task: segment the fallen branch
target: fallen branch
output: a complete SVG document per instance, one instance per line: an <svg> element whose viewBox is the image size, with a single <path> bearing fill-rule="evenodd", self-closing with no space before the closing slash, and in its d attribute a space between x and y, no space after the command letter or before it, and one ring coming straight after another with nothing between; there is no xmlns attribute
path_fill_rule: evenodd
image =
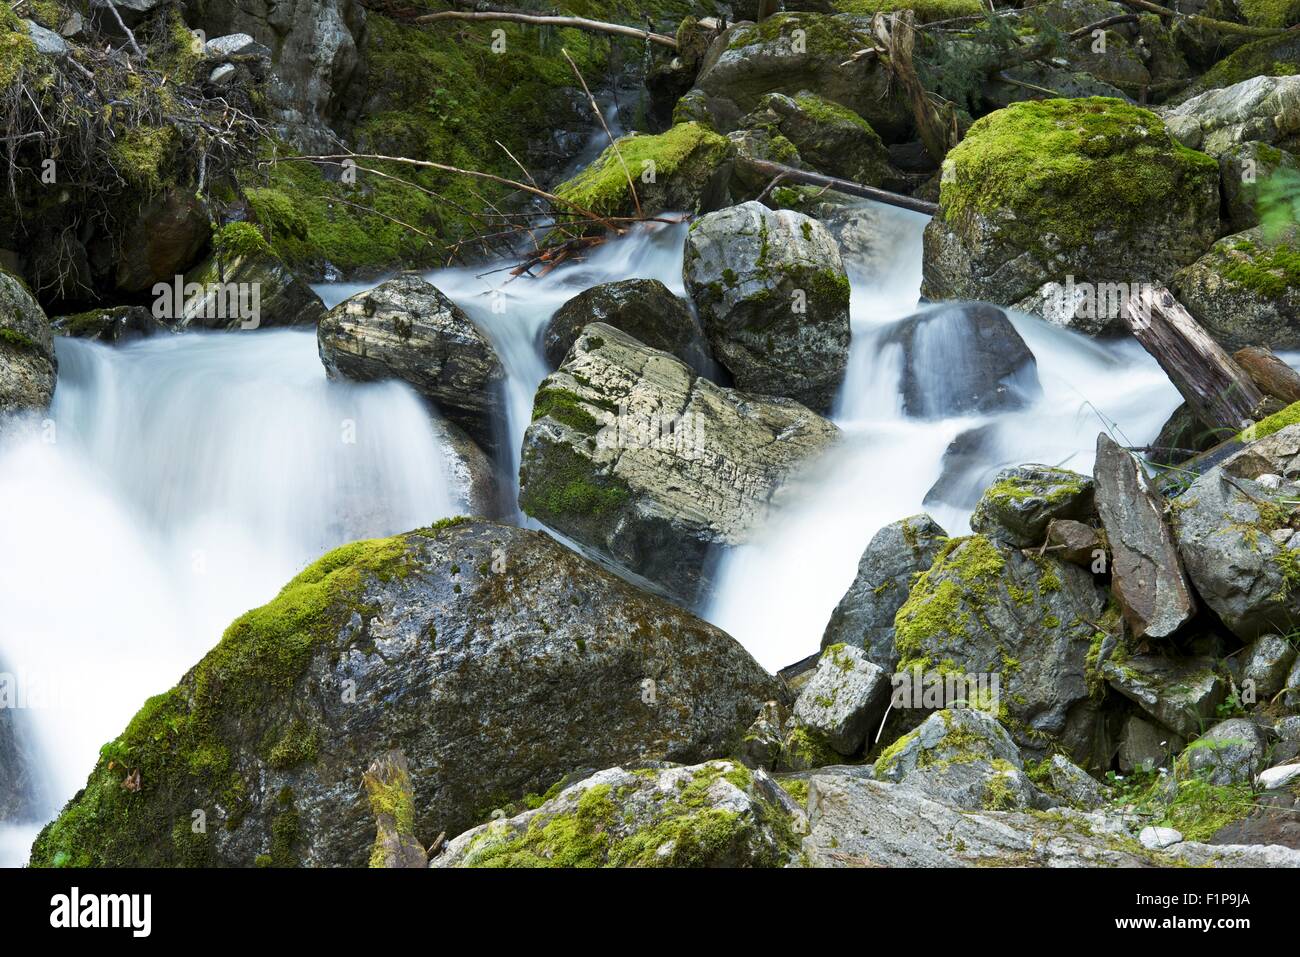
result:
<svg viewBox="0 0 1300 957"><path fill-rule="evenodd" d="M676 50L677 42L675 38L643 29L572 16L535 15L522 13L481 11L446 11L414 17L413 23L429 23L441 21L505 21L540 26L566 27L594 32L623 36L644 40Z"/></svg>
<svg viewBox="0 0 1300 957"><path fill-rule="evenodd" d="M927 215L935 215L938 211L938 204L851 181L803 170L766 160L751 159L746 161L747 165L766 176L777 177L808 185L825 187L835 191L864 198Z"/></svg>
<svg viewBox="0 0 1300 957"><path fill-rule="evenodd" d="M1278 36L1297 31L1295 27L1283 29L1256 27L1192 14L1183 14L1170 8L1145 0L1119 0L1122 4L1167 18L1181 18L1187 22L1217 32L1264 38Z"/></svg>

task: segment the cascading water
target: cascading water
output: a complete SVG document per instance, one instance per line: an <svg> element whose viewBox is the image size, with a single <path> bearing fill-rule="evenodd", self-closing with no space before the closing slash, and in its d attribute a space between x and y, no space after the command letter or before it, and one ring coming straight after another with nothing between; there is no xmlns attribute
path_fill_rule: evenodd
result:
<svg viewBox="0 0 1300 957"><path fill-rule="evenodd" d="M327 381L309 331L262 331L158 338L114 347L62 340L52 445L41 432L0 445L0 604L0 661L24 674L49 675L72 691L70 706L38 712L39 746L49 762L54 807L81 785L100 745L119 732L147 696L165 690L213 644L234 616L267 600L306 562L343 541L407 530L463 509L461 490L451 488L425 407L407 388L395 383L361 386ZM921 510L950 441L974 428L986 427L966 471L980 477L1005 464L1034 460L1088 471L1096 432L1108 426L1133 443L1151 438L1179 400L1171 384L1134 342L1099 344L1023 316L1012 319L1037 359L1042 395L1021 412L945 419L906 418L900 401L901 347L886 341L889 323L916 310L924 217L880 208L884 256L868 263L851 259L853 341L848 373L833 413L844 439L793 491L758 539L724 557L714 600L704 612L773 670L815 651L829 614L851 581L862 549L880 525ZM489 337L507 369L508 465L512 473L544 366L538 334L558 305L592 285L635 277L659 279L680 296L684 226L657 225L600 246L584 261L531 280L490 267L435 270L426 277L459 304ZM23 861L32 831L0 828L0 863ZM927 509L953 534L967 528L969 506L940 505ZM316 288L329 306L372 284L324 284ZM937 367L961 361L960 343L942 341L932 350ZM941 381L943 367L920 370Z"/></svg>

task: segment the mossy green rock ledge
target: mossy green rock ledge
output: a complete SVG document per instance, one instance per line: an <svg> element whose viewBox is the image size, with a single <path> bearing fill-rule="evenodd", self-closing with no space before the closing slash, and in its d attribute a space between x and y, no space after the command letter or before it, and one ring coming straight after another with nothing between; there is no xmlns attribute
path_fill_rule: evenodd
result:
<svg viewBox="0 0 1300 957"><path fill-rule="evenodd" d="M1018 102L978 120L944 161L939 211L925 230L923 294L933 299L974 299L1012 305L1049 281L1134 282L1162 280L1192 261L1213 243L1219 226L1218 166L1214 159L1175 142L1157 115L1114 98L1088 98Z"/></svg>
<svg viewBox="0 0 1300 957"><path fill-rule="evenodd" d="M45 314L22 281L0 269L0 413L43 411L48 408L54 392L57 366L50 323Z"/></svg>
<svg viewBox="0 0 1300 957"><path fill-rule="evenodd" d="M218 645L171 690L149 700L121 735L106 745L85 786L34 842L33 866L366 865L376 832L360 776L377 757L399 747L408 759L413 790L414 833L428 845L438 833L459 834L502 806L575 771L639 760L698 761L729 753L764 702L781 694L774 681L735 641L716 628L621 581L539 533L480 521L449 520L427 529L337 548L299 575L272 602L235 620ZM206 832L192 829L198 810L205 816Z"/></svg>

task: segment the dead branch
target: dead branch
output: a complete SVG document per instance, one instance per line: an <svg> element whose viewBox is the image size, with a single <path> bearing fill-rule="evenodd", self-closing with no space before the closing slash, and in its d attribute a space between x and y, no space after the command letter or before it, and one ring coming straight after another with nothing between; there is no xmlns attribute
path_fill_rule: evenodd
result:
<svg viewBox="0 0 1300 957"><path fill-rule="evenodd" d="M906 10L887 17L879 12L873 17L872 30L876 39L883 47L882 59L898 82L910 105L921 141L936 164L941 164L949 150L959 142L960 136L955 111L952 104L946 101L936 104L920 80L913 63L915 36L913 11Z"/></svg>
<svg viewBox="0 0 1300 957"><path fill-rule="evenodd" d="M540 26L566 27L588 31L628 37L643 40L676 50L677 42L675 38L643 29L572 16L539 15L510 12L476 11L446 11L414 17L413 23L431 23L441 21L504 21Z"/></svg>
<svg viewBox="0 0 1300 957"><path fill-rule="evenodd" d="M746 163L762 175L773 177L781 176L788 180L809 185L825 187L835 191L864 198L927 215L935 215L938 211L938 204L851 181L803 170L766 160L750 159Z"/></svg>
<svg viewBox="0 0 1300 957"><path fill-rule="evenodd" d="M1180 18L1189 23L1222 33L1227 33L1264 38L1278 36L1291 32L1295 32L1300 28L1294 27L1283 29L1265 28L1230 22L1193 14L1183 14L1170 8L1162 6L1148 0L1118 0L1124 5L1156 14L1165 18Z"/></svg>

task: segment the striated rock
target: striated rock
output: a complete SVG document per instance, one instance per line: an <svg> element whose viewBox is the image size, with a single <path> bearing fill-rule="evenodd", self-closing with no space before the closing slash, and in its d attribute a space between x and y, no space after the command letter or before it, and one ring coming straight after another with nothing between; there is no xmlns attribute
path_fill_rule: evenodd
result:
<svg viewBox="0 0 1300 957"><path fill-rule="evenodd" d="M0 268L0 415L10 412L42 412L48 408L55 388L57 364L49 320L24 284Z"/></svg>
<svg viewBox="0 0 1300 957"><path fill-rule="evenodd" d="M185 275L184 285L197 284L204 287L204 295L192 298L186 293L184 310L176 316L178 328L243 329L315 325L326 315L324 304L312 288L288 268L247 224L240 224L251 241L246 245L232 244L230 248L208 257ZM240 308L232 309L232 290L239 298ZM231 228L227 226L218 236L218 244Z"/></svg>
<svg viewBox="0 0 1300 957"><path fill-rule="evenodd" d="M1025 465L1003 470L981 498L970 520L972 530L1021 549L1043 543L1049 523L1056 519L1082 519L1092 514L1094 487L1091 479L1069 470L1042 465Z"/></svg>
<svg viewBox="0 0 1300 957"><path fill-rule="evenodd" d="M363 381L396 378L407 382L483 445L493 445L493 423L501 414L500 385L506 375L493 347L466 314L438 289L415 275L404 274L337 304L318 324L318 347L328 375Z"/></svg>
<svg viewBox="0 0 1300 957"><path fill-rule="evenodd" d="M1262 730L1251 721L1241 717L1218 722L1207 732L1190 743L1177 760L1179 771L1186 770L1216 786L1236 784L1250 784L1264 765L1267 752L1267 740Z"/></svg>
<svg viewBox="0 0 1300 957"><path fill-rule="evenodd" d="M875 763L875 775L878 780L894 782L919 791L932 799L954 807L993 810L1021 809L1041 805L1045 801L1025 773L1020 752L1004 728L993 717L968 707L940 710L931 715L914 731L899 739L884 751Z"/></svg>
<svg viewBox="0 0 1300 957"><path fill-rule="evenodd" d="M1226 691L1223 680L1215 673L1213 660L1208 658L1170 658L1154 656L1134 656L1123 661L1107 660L1102 664L1102 672L1108 684L1136 704L1155 721L1186 739L1193 737L1214 717L1217 707L1225 699Z"/></svg>
<svg viewBox="0 0 1300 957"><path fill-rule="evenodd" d="M1018 303L1050 281L1070 276L1077 285L1162 280L1200 255L1215 240L1219 222L1218 164L1212 157L1181 148L1155 114L1116 99L1094 97L1018 102L979 119L944 161L939 212L925 229L923 295L933 299L979 299L1001 304Z"/></svg>
<svg viewBox="0 0 1300 957"><path fill-rule="evenodd" d="M774 867L788 865L798 853L798 837L806 831L806 815L767 773L723 760L687 767L610 768L567 787L539 807L507 819L492 821L457 836L431 867Z"/></svg>
<svg viewBox="0 0 1300 957"><path fill-rule="evenodd" d="M520 474L520 507L531 516L686 604L707 593L713 548L743 543L768 515L775 491L833 442L838 431L831 423L791 400L755 396L719 387L697 376L677 358L649 348L616 329L599 323L589 326L576 341L564 365L539 386L532 422L524 438Z"/></svg>
<svg viewBox="0 0 1300 957"><path fill-rule="evenodd" d="M842 643L863 649L868 660L892 674L899 658L894 643L894 617L906 599L913 576L929 569L947 538L946 532L926 514L909 517L882 527L872 538L860 559L854 580L834 610L822 637L821 648Z"/></svg>
<svg viewBox="0 0 1300 957"><path fill-rule="evenodd" d="M1085 810L1095 810L1111 799L1112 791L1062 755L1056 754L1051 757L1047 770L1052 790L1071 806Z"/></svg>
<svg viewBox="0 0 1300 957"><path fill-rule="evenodd" d="M1045 541L1048 548L1060 559L1090 570L1096 566L1099 558L1105 560L1106 552L1098 530L1089 525L1069 519L1052 519L1048 522Z"/></svg>
<svg viewBox="0 0 1300 957"><path fill-rule="evenodd" d="M1285 687L1286 675L1297 658L1297 650L1288 639L1276 634L1265 634L1256 639L1244 652L1241 664L1240 680L1243 685L1249 681L1256 700L1266 702L1270 701Z"/></svg>
<svg viewBox="0 0 1300 957"><path fill-rule="evenodd" d="M839 251L829 231L814 219L789 210L771 210L755 201L704 216L693 223L686 241L683 273L686 287L696 306L716 359L733 374L737 387L750 392L793 398L819 411L828 409L844 376L848 360L850 287Z"/></svg>
<svg viewBox="0 0 1300 957"><path fill-rule="evenodd" d="M938 306L902 320L884 337L882 344L897 344L903 349L904 361L901 388L906 414L920 418L938 418L964 414L1009 411L1025 407L1041 394L1035 359L1002 310L984 303Z"/></svg>
<svg viewBox="0 0 1300 957"><path fill-rule="evenodd" d="M1252 141L1288 148L1300 142L1300 76L1257 76L1231 86L1202 93L1167 111L1165 121L1170 133L1185 146L1218 157L1237 144Z"/></svg>
<svg viewBox="0 0 1300 957"><path fill-rule="evenodd" d="M1096 503L1111 553L1112 591L1135 637L1167 638L1195 615L1196 605L1172 535L1162 516L1166 505L1138 460L1103 432L1098 435L1095 465Z"/></svg>
<svg viewBox="0 0 1300 957"><path fill-rule="evenodd" d="M861 648L845 644L835 644L825 649L814 673L800 693L793 710L795 720L803 727L825 739L831 748L845 756L851 756L860 750L869 733L877 726L889 703L891 685L889 672L870 661Z"/></svg>
<svg viewBox="0 0 1300 957"><path fill-rule="evenodd" d="M649 347L670 353L684 362L698 375L711 377L715 368L702 332L685 302L674 295L657 279L629 279L593 286L564 303L550 319L542 333L543 351L552 368L558 367L585 326L594 322L602 322L626 333Z"/></svg>
<svg viewBox="0 0 1300 957"><path fill-rule="evenodd" d="M603 571L541 533L481 521L451 520L433 528L342 547L303 571L270 604L238 618L219 643L174 689L150 700L122 734L108 744L83 790L35 842L31 863L110 866L202 864L363 865L371 855L375 823L357 782L375 755L400 747L409 761L415 813L412 833L426 839L472 827L496 805L545 788L568 772L645 759L691 762L729 751L764 702L781 696L778 685L725 633ZM207 834L190 833L193 809L207 811ZM121 787L127 774L138 774L138 790Z"/></svg>

